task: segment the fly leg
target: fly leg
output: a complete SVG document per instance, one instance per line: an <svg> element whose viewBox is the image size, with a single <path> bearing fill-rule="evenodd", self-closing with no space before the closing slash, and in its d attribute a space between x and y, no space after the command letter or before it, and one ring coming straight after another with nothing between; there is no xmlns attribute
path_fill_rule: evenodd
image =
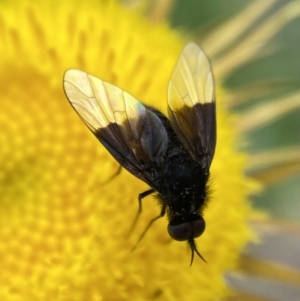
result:
<svg viewBox="0 0 300 301"><path fill-rule="evenodd" d="M102 181L102 185L106 185L107 184L112 180L119 175L122 169L122 167L123 166L119 165L118 170L111 176L103 182Z"/></svg>
<svg viewBox="0 0 300 301"><path fill-rule="evenodd" d="M128 234L127 237L131 234L132 230L134 229L140 215L142 211L142 199L151 194L155 192L155 190L154 189L150 189L145 191L144 192L139 194L138 199L138 211L136 215L132 225Z"/></svg>
<svg viewBox="0 0 300 301"><path fill-rule="evenodd" d="M155 221L159 219L160 218L162 218L165 214L166 208L166 204L163 204L160 214L151 220L150 221L149 223L139 238L137 242L133 248L132 249L133 252L137 246L141 240L142 240L146 233Z"/></svg>

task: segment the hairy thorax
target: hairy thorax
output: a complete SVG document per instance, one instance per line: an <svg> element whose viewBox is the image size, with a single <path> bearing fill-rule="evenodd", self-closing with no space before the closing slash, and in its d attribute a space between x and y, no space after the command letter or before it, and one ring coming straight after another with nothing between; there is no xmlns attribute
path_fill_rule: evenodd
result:
<svg viewBox="0 0 300 301"><path fill-rule="evenodd" d="M204 173L200 165L198 164L184 152L173 157L169 158L162 180L162 186L163 191L161 193L164 197L164 199L173 215L179 215L183 216L198 212L199 209L204 203L206 196L205 186L207 177Z"/></svg>

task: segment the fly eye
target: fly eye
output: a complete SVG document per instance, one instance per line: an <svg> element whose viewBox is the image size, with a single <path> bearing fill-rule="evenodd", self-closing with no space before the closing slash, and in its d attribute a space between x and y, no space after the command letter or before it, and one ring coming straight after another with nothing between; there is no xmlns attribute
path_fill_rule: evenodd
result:
<svg viewBox="0 0 300 301"><path fill-rule="evenodd" d="M200 216L198 216L198 219L188 222L183 222L178 224L174 223L175 222L171 220L168 226L168 232L171 237L175 240L180 241L184 241L195 238L199 237L204 232L205 228L205 223L204 219Z"/></svg>

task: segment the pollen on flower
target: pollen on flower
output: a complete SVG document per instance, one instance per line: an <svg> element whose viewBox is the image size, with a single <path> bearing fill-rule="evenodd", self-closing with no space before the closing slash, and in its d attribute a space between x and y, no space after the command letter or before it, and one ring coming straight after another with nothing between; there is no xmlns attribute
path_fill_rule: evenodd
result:
<svg viewBox="0 0 300 301"><path fill-rule="evenodd" d="M0 63L1 99L0 122L1 129L0 214L0 295L2 300L113 300L161 298L165 300L209 300L226 295L227 291L223 278L224 272L235 267L239 253L251 236L246 221L251 211L246 199L250 190L247 179L243 177L244 156L235 152L235 133L230 124L230 118L219 105L218 115L218 137L217 150L212 167L212 188L211 198L204 212L207 228L203 236L197 240L197 246L207 261L196 260L190 269L188 247L182 243L171 241L167 233L167 222L164 217L154 224L134 252L130 251L151 219L159 214L159 209L152 199L144 199L142 215L130 236L126 238L138 208L137 196L149 187L124 170L109 183L104 184L118 169L118 165L87 129L67 102L61 85L63 73L70 68L75 68L92 74L127 91L141 101L166 111L167 86L173 67L184 44L184 39L164 24L152 26L136 12L125 10L115 1L92 1L83 2L52 1L51 5L43 2L18 1L1 3L0 18L0 51L6 54Z"/></svg>

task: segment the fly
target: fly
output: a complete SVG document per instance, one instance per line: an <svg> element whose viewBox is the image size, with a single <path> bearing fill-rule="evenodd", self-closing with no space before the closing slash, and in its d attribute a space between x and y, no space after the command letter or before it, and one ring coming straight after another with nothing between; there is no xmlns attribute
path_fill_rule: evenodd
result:
<svg viewBox="0 0 300 301"><path fill-rule="evenodd" d="M69 102L83 121L96 137L119 163L123 167L150 186L148 190L138 195L140 213L143 198L154 193L159 201L161 209L160 214L151 221L143 233L141 239L154 221L166 215L169 221L168 232L172 239L179 241L187 241L191 250L191 266L195 253L204 260L196 247L195 238L201 236L205 229L205 222L203 216L203 210L207 197L207 188L210 174L209 170L213 159L216 145L216 114L214 80L210 64L205 54L199 46L193 43L188 43L184 48L173 71L168 88L168 118L158 110L152 107L141 103L128 93L113 85L103 81L82 71L72 69L67 71L64 76L64 89Z"/></svg>

